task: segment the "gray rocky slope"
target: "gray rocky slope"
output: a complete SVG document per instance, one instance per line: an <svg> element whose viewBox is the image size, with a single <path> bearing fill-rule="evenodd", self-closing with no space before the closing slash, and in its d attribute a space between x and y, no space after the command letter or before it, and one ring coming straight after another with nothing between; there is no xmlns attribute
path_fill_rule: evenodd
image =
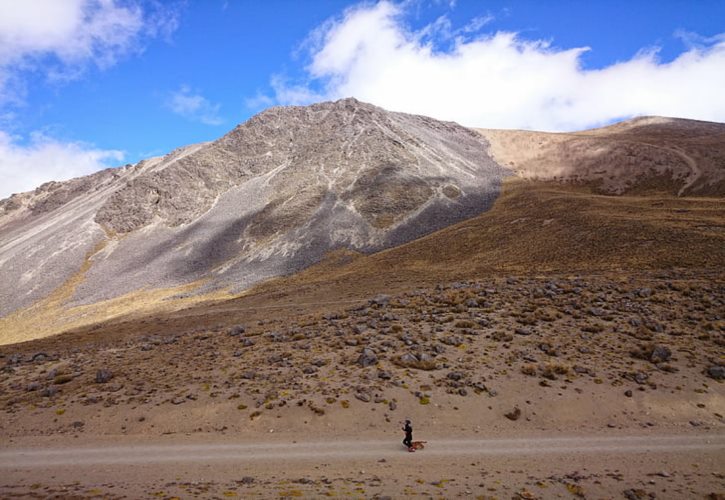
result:
<svg viewBox="0 0 725 500"><path fill-rule="evenodd" d="M502 178L510 173L491 159L485 138L465 127L424 117L392 112L351 99L302 107L274 107L257 115L216 141L182 148L166 156L64 182L45 184L33 192L16 195L0 203L0 317L45 297L79 271L87 257L91 264L70 303L94 303L139 289L169 287L204 280L204 289L227 287L238 291L268 277L291 273L320 260L328 251L343 247L368 253L400 244L487 210L497 195Z"/></svg>

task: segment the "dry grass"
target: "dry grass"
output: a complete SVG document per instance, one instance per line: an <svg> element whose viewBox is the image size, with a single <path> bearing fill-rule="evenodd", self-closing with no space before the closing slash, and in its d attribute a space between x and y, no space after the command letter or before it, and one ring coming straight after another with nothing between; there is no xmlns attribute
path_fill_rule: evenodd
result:
<svg viewBox="0 0 725 500"><path fill-rule="evenodd" d="M108 321L126 322L136 318L148 315L170 314L205 301L229 299L233 296L224 290L208 294L178 298L176 296L190 292L202 285L202 282L196 282L183 286L165 289L136 291L107 301L93 304L70 307L65 305L72 299L75 288L82 282L85 272L89 269L91 256L102 250L105 245L105 240L90 252L80 270L48 297L26 309L18 311L0 319L0 345L29 341L49 337L69 330L88 328L98 332L97 324Z"/></svg>
<svg viewBox="0 0 725 500"><path fill-rule="evenodd" d="M555 180L581 184L589 184L602 193L628 193L667 192L671 194L693 194L722 196L725 192L725 172L722 167L725 157L725 125L700 121L652 117L631 120L607 127L575 133L550 133L514 130L478 130L491 144L491 153L500 164L511 167L521 178L539 180Z"/></svg>
<svg viewBox="0 0 725 500"><path fill-rule="evenodd" d="M298 287L324 283L334 286L342 284L371 289L374 282L394 286L398 283L434 282L450 279L469 279L498 273L563 272L601 272L617 270L662 269L680 268L719 269L725 267L725 200L718 198L679 198L664 194L657 196L607 196L594 194L586 188L511 180L505 183L503 193L491 210L477 217L442 230L410 243L366 257L356 257L343 266L318 265L287 279L274 281L276 290L286 285ZM263 284L258 290L266 290Z"/></svg>

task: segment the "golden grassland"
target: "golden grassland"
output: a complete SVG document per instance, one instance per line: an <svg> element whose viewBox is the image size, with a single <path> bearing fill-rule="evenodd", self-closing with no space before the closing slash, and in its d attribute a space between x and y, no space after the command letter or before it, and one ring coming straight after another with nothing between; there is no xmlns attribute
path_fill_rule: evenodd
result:
<svg viewBox="0 0 725 500"><path fill-rule="evenodd" d="M92 265L92 257L103 250L109 240L101 240L87 255L80 269L69 279L46 298L25 309L20 310L0 319L0 345L29 341L55 335L66 331L80 328L106 321L173 311L204 300L223 300L233 296L224 290L197 296L189 296L180 298L178 294L186 294L201 286L204 282L196 282L177 287L151 290L139 290L110 300L92 304L75 306L68 306L78 285L82 283L86 273Z"/></svg>

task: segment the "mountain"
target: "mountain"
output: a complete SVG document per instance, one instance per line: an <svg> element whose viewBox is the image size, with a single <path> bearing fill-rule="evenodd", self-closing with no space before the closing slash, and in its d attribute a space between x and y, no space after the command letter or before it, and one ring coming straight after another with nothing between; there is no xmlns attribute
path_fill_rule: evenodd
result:
<svg viewBox="0 0 725 500"><path fill-rule="evenodd" d="M603 194L619 194L651 191L670 192L678 195L725 196L725 124L663 117L640 117L603 128L574 133L549 133L513 130L478 130L490 144L490 152L499 163L513 169L517 175L526 179L557 181L588 185Z"/></svg>
<svg viewBox="0 0 725 500"><path fill-rule="evenodd" d="M510 173L490 158L484 137L460 125L385 110L350 99L304 107L272 108L248 120L217 141L180 148L169 155L62 183L47 183L33 192L14 196L0 203L0 316L14 312L62 290L63 301L69 305L91 304L142 289L167 289L196 282L203 292L226 287L236 293L265 278L294 272L320 260L330 250L341 247L368 253L398 245L482 212L494 203L502 178Z"/></svg>
<svg viewBox="0 0 725 500"><path fill-rule="evenodd" d="M179 310L203 300L231 298L268 278L293 275L308 267L316 287L334 289L333 283L368 284L370 291L396 271L409 286L429 275L441 279L506 270L560 270L642 266L652 268L667 266L706 267L722 263L722 198L725 193L725 124L656 117L639 118L600 129L568 134L498 130L475 130L421 116L390 112L351 98L304 107L276 107L260 113L216 141L183 147L165 156L63 182L52 182L0 202L0 344L40 337L114 317L123 317L141 312ZM326 267L325 257L338 255L346 265Z"/></svg>
<svg viewBox="0 0 725 500"><path fill-rule="evenodd" d="M359 493L370 497L439 491L441 496L470 495L475 487L524 498L545 487L550 495L638 496L643 477L671 476L681 482L659 481L663 493L688 489L703 497L722 488L716 464L722 462L723 397L725 329L725 214L723 125L664 118L642 118L591 131L568 134L468 129L422 117L392 113L350 99L302 108L274 108L256 116L217 141L184 147L168 155L62 183L50 183L0 202L0 368L0 439L15 455L5 452L4 468L16 470L17 482L0 487L13 495L127 493L136 496L243 496L247 494L318 497ZM520 451L521 435L547 445L564 435L564 452L553 475L533 461L505 480L460 447L487 450L503 441ZM391 436L402 418L413 420L417 438L429 443L429 469L402 482L378 475L411 456L397 456ZM75 482L76 466L46 484L37 483L38 470L65 457L75 464L98 463L101 448L112 477L86 485ZM651 454L668 473L654 474L649 466L613 475L621 455L594 460L584 477L574 445L598 457L602 449ZM143 454L160 464L172 456L174 475L201 474L199 481L161 480ZM342 459L337 468L310 469L321 454ZM283 455L291 470L269 477L270 463ZM351 479L349 464L376 461ZM242 480L234 456L250 455ZM45 444L58 447L30 458L27 451ZM694 484L688 472L699 463L700 478ZM653 439L668 445L652 454ZM210 457L221 465L210 477ZM352 458L350 435L361 452ZM119 462L134 463L119 476ZM576 443L576 436L601 436ZM139 475L139 460L150 470Z"/></svg>

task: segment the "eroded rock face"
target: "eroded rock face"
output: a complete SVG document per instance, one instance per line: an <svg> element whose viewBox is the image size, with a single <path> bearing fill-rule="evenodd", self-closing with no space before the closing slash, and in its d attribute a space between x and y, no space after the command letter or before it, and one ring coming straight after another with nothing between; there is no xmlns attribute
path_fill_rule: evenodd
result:
<svg viewBox="0 0 725 500"><path fill-rule="evenodd" d="M352 99L303 107L277 107L259 114L217 141L185 156L166 168L140 176L112 195L96 215L96 221L116 232L125 233L144 227L158 217L171 227L191 222L209 209L220 195L259 176L265 176L265 184L273 186L273 197L255 217L250 228L254 237L267 236L298 225L311 215L332 195L337 203L346 206L376 228L390 228L434 198L451 203L482 188L487 191L505 173L487 156L485 140L464 127L423 117L390 112Z"/></svg>
<svg viewBox="0 0 725 500"><path fill-rule="evenodd" d="M344 247L367 253L400 244L485 211L496 198L502 178L510 173L488 157L486 139L465 127L425 117L395 113L351 99L302 107L276 107L258 114L217 141L180 148L169 155L63 183L54 183L32 193L5 200L0 208L0 270L11 269L13 286L0 284L0 316L46 296L80 270L85 259L91 263L69 304L92 303L136 290L176 286L205 278L207 289L230 286L237 291L268 277L294 272L320 260L329 250Z"/></svg>
<svg viewBox="0 0 725 500"><path fill-rule="evenodd" d="M80 302L91 302L110 297L103 283L107 276L115 276L114 293L128 292L143 286L171 286L212 276L211 286L230 286L237 291L267 277L294 272L320 260L330 250L342 247L369 252L397 245L485 211L495 199L502 178L508 173L487 156L487 143L480 135L454 123L446 123L424 117L394 113L350 99L304 107L271 108L247 121L219 140L189 152L162 169L148 170L114 193L100 209L94 220L112 234L126 234L112 251L93 266L75 295Z"/></svg>

